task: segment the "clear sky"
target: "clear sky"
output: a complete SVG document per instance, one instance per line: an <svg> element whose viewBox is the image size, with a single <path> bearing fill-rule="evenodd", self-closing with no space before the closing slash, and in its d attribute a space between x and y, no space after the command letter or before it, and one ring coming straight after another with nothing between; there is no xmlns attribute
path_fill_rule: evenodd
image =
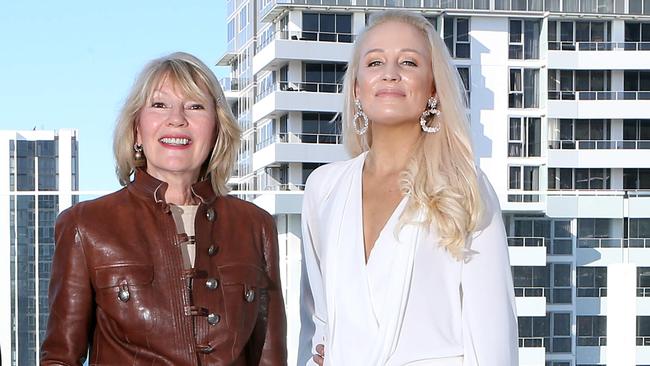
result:
<svg viewBox="0 0 650 366"><path fill-rule="evenodd" d="M175 51L185 51L193 54L209 65L218 77L227 75L227 68L213 66L226 50L226 0L189 0L177 1L157 0L65 1L1 0L0 8L0 129L45 129L76 128L79 132L80 158L80 190L113 190L119 188L114 172L112 149L112 135L116 117L127 94L138 73L148 61Z"/></svg>

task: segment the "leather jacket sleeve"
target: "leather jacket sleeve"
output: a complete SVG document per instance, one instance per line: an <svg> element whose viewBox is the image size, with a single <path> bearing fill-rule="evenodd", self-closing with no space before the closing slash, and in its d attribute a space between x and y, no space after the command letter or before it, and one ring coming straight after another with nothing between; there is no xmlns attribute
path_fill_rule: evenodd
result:
<svg viewBox="0 0 650 366"><path fill-rule="evenodd" d="M56 240L49 291L49 299L50 311L46 335L41 348L41 365L82 365L86 358L89 338L91 333L93 314L93 293L83 248L76 223L74 207L63 212L57 220L55 228L55 236Z"/></svg>
<svg viewBox="0 0 650 366"><path fill-rule="evenodd" d="M259 295L263 296L261 304L262 308L260 312L252 335L247 345L248 361L252 364L275 366L287 364L286 334L286 318L279 269L279 258L276 227L273 218L265 213L263 223L263 238L264 244L263 248L266 267L266 273L269 283L266 291Z"/></svg>

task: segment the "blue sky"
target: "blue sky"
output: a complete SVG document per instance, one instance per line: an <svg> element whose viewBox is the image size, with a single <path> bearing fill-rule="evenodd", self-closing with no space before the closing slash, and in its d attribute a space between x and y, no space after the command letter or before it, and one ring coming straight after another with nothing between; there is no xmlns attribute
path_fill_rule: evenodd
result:
<svg viewBox="0 0 650 366"><path fill-rule="evenodd" d="M75 128L79 130L80 158L80 190L113 190L119 188L114 172L112 152L112 132L117 114L137 74L148 61L175 51L184 51L194 54L211 67L218 77L227 75L229 69L213 66L226 49L225 0L152 1L148 0L124 1L60 1L9 0L0 2L0 86L0 129L48 129Z"/></svg>

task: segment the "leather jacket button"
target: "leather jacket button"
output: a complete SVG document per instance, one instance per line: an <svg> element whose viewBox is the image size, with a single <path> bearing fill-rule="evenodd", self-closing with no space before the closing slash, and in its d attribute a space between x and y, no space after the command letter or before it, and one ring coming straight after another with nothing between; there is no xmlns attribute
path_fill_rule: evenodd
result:
<svg viewBox="0 0 650 366"><path fill-rule="evenodd" d="M211 245L208 249L208 254L209 256L213 256L216 255L218 250L216 246L215 245Z"/></svg>
<svg viewBox="0 0 650 366"><path fill-rule="evenodd" d="M118 293L118 299L123 302L127 302L130 298L130 293L127 285L122 285Z"/></svg>
<svg viewBox="0 0 650 366"><path fill-rule="evenodd" d="M247 289L244 294L244 297L245 301L250 303L250 302L254 301L255 297L255 291L252 289Z"/></svg>
<svg viewBox="0 0 650 366"><path fill-rule="evenodd" d="M213 208L208 208L206 212L206 216L207 220L211 222L214 221L216 214L215 216L215 212Z"/></svg>
<svg viewBox="0 0 650 366"><path fill-rule="evenodd" d="M213 290L217 288L218 286L218 280L214 278L209 278L208 280L207 278L205 285L208 289Z"/></svg>
<svg viewBox="0 0 650 366"><path fill-rule="evenodd" d="M207 322L211 325L215 325L219 323L220 321L220 317L218 314L210 313L207 317Z"/></svg>

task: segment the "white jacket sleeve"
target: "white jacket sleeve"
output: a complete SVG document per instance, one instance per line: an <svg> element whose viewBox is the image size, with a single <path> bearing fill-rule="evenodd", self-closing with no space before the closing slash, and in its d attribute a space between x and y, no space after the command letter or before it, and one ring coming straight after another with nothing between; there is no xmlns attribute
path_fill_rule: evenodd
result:
<svg viewBox="0 0 650 366"><path fill-rule="evenodd" d="M479 181L483 187L482 194L484 198L486 212L480 232L476 233L469 244L468 255L463 265L461 282L464 354L464 366L518 366L518 356L517 323L513 285L506 236L498 200L486 177L480 174Z"/></svg>
<svg viewBox="0 0 650 366"><path fill-rule="evenodd" d="M316 365L312 359L312 355L316 353L314 348L319 344L325 344L325 337L327 330L327 321L326 302L319 254L318 231L317 199L314 185L308 179L303 199L302 216L302 262L300 308L301 325L298 354L298 365Z"/></svg>

